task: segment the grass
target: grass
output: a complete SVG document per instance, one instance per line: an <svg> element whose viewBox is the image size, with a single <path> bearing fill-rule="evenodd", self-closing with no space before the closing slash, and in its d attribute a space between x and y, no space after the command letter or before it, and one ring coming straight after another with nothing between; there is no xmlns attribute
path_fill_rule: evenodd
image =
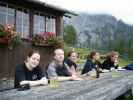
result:
<svg viewBox="0 0 133 100"><path fill-rule="evenodd" d="M119 66L123 67L128 65L129 62L127 62L129 61L123 58L119 58Z"/></svg>

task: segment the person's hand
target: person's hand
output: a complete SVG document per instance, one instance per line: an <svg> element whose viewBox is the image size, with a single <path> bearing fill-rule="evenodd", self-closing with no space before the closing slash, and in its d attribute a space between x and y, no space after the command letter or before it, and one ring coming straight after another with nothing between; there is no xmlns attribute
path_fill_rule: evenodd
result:
<svg viewBox="0 0 133 100"><path fill-rule="evenodd" d="M78 77L73 80L75 80L79 81L84 79Z"/></svg>
<svg viewBox="0 0 133 100"><path fill-rule="evenodd" d="M117 66L118 65L118 61L117 58L114 62L114 65Z"/></svg>
<svg viewBox="0 0 133 100"><path fill-rule="evenodd" d="M112 67L111 66L110 71L115 71L115 69L116 68Z"/></svg>
<svg viewBox="0 0 133 100"><path fill-rule="evenodd" d="M103 69L101 68L99 68L99 72L102 73Z"/></svg>
<svg viewBox="0 0 133 100"><path fill-rule="evenodd" d="M90 76L89 72L81 75L84 77L89 76Z"/></svg>
<svg viewBox="0 0 133 100"><path fill-rule="evenodd" d="M79 76L73 75L72 74L71 80L82 80L82 78L77 77Z"/></svg>
<svg viewBox="0 0 133 100"><path fill-rule="evenodd" d="M102 72L105 73L110 71L111 70L103 69Z"/></svg>
<svg viewBox="0 0 133 100"><path fill-rule="evenodd" d="M29 81L22 81L21 80L20 85L29 84Z"/></svg>
<svg viewBox="0 0 133 100"><path fill-rule="evenodd" d="M48 84L48 79L47 81L46 77L43 77L40 81L41 84L43 85Z"/></svg>

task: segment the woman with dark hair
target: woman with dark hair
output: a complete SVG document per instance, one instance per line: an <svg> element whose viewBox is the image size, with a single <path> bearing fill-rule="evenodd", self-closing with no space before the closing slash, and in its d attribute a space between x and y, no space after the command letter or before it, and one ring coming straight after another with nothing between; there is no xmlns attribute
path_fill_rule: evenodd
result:
<svg viewBox="0 0 133 100"><path fill-rule="evenodd" d="M42 85L46 85L48 83L46 78L43 73L40 67L38 66L40 61L40 55L39 51L35 50L30 50L27 54L27 55L23 64L20 64L16 66L15 73L15 80L14 82L15 88L18 88L22 85L28 84L30 86Z"/></svg>
<svg viewBox="0 0 133 100"><path fill-rule="evenodd" d="M85 64L81 74L85 74L92 70L92 69L96 68L97 65L100 69L102 67L99 61L98 60L100 59L100 55L99 52L93 51L89 54L91 55L88 55L87 60Z"/></svg>
<svg viewBox="0 0 133 100"><path fill-rule="evenodd" d="M70 51L69 53L68 51L68 56L66 57L68 57L65 61L65 62L69 67L72 73L76 73L77 65L76 63L78 58L78 54L74 51Z"/></svg>
<svg viewBox="0 0 133 100"><path fill-rule="evenodd" d="M118 67L118 59L119 53L114 51L111 51L107 56L106 60L104 61L102 65L103 67L103 69L111 70L112 69L117 69Z"/></svg>

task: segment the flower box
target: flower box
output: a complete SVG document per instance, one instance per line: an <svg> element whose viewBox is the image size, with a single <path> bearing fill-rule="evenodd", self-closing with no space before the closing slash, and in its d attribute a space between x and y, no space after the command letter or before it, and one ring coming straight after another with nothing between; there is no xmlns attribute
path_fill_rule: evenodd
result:
<svg viewBox="0 0 133 100"><path fill-rule="evenodd" d="M11 43L11 39L4 37L0 37L0 44L9 45Z"/></svg>
<svg viewBox="0 0 133 100"><path fill-rule="evenodd" d="M44 33L34 35L31 40L33 45L38 46L44 46L58 48L62 48L63 46L63 42L64 44L63 38L56 36L56 34L51 32L42 32Z"/></svg>
<svg viewBox="0 0 133 100"><path fill-rule="evenodd" d="M39 43L35 43L32 45L37 46L41 46L50 47L54 47L54 45L45 44Z"/></svg>

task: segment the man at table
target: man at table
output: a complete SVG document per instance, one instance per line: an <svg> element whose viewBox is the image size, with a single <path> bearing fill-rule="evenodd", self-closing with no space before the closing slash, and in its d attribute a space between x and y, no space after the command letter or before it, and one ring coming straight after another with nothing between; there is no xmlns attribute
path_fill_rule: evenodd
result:
<svg viewBox="0 0 133 100"><path fill-rule="evenodd" d="M47 75L49 79L55 79L55 78L59 80L59 81L72 80L80 80L80 78L79 78L71 72L69 66L68 68L67 64L64 63L64 51L61 49L57 49L54 51L54 55L53 60L48 66L47 71Z"/></svg>

